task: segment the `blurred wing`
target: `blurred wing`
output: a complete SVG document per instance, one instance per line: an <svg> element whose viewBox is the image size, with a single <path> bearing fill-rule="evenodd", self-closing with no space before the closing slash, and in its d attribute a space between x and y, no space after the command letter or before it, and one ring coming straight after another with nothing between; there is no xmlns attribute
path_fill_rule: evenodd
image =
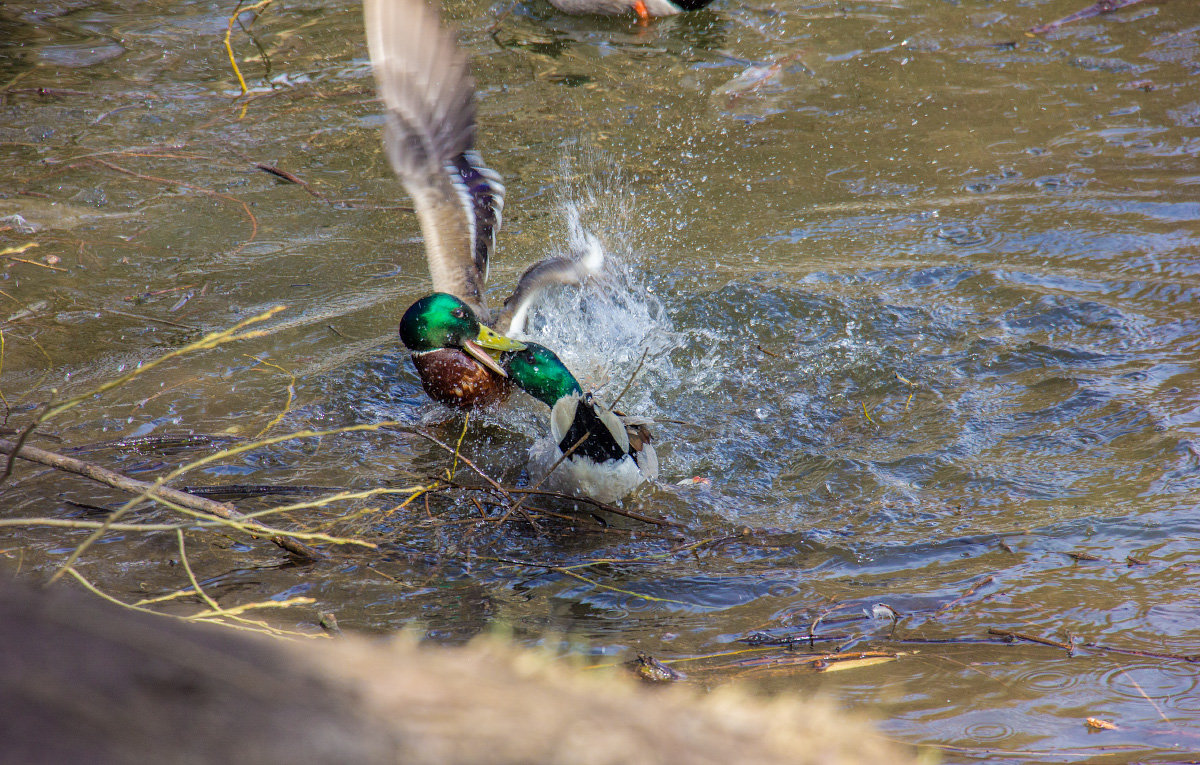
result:
<svg viewBox="0 0 1200 765"><path fill-rule="evenodd" d="M439 25L438 14L421 0L365 0L365 15L368 43L379 95L386 107L384 144L390 163L414 201L422 229L434 290L454 294L472 306L485 322L488 318L483 291L489 260L501 222L504 189L499 175L487 168L471 148L475 137L475 90L465 57L450 32Z"/></svg>

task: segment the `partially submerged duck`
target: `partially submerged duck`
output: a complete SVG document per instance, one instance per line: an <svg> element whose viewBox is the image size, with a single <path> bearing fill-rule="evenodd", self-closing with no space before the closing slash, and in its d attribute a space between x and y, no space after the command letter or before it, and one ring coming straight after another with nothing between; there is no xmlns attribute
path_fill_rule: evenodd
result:
<svg viewBox="0 0 1200 765"><path fill-rule="evenodd" d="M710 4L713 0L549 0L553 6L563 12L574 14L593 14L616 15L633 12L644 21L652 17L676 15L682 12L699 10Z"/></svg>
<svg viewBox="0 0 1200 765"><path fill-rule="evenodd" d="M504 336L510 331L519 331L532 301L548 286L576 285L601 268L600 257L558 257L541 260L523 273L515 290L497 313L490 310L484 291L491 257L502 221L504 187L501 178L472 150L476 134L475 89L465 58L450 32L440 26L437 13L421 0L365 0L365 15L368 43L379 95L386 105L384 146L391 165L413 200L421 226L434 293L412 304L400 325L400 337L410 351L425 391L435 400L461 409L493 404L507 395L506 373L487 353L519 350L523 345Z"/></svg>
<svg viewBox="0 0 1200 765"><path fill-rule="evenodd" d="M558 357L546 347L530 342L524 349L506 354L501 359L511 382L551 408L549 437L536 442L530 449L532 480L545 479L543 485L547 488L606 502L620 500L644 482L654 480L658 473L658 461L648 426L651 420L627 416L603 406L589 393L585 393L577 380Z"/></svg>

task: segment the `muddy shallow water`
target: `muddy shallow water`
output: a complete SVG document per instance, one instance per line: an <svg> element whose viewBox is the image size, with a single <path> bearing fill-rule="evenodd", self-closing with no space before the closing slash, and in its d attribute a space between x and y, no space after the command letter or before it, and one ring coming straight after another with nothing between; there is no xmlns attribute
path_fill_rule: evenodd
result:
<svg viewBox="0 0 1200 765"><path fill-rule="evenodd" d="M1085 0L715 3L711 10L640 26L630 19L570 18L529 0L519 3L449 2L445 11L472 57L480 91L481 152L507 183L506 221L491 277L500 297L526 265L590 231L611 257L607 282L548 300L532 329L610 400L644 361L622 405L659 420L661 485L641 489L624 507L681 524L658 529L622 518L496 522L502 510L440 495L398 510L387 496L289 516L298 527L323 524L381 545L305 566L246 538L190 533L187 557L206 591L225 605L308 596L315 604L270 613L273 625L316 632L316 613L333 611L343 627L384 631L419 622L436 640L457 641L499 624L531 644L561 633L614 660L645 650L707 685L741 677L779 694L825 692L880 719L889 738L942 748L945 760L1117 761L1179 758L1199 751L1197 665L1178 657L1200 653L1200 522L1193 499L1200 482L1200 324L1194 307L1200 276L1200 5L1182 0L1143 4L1033 37L1024 30L1082 8ZM43 402L84 392L192 340L282 304L264 336L176 359L48 421L30 443L57 450L131 437L189 433L247 438L394 420L397 428L269 445L195 470L172 485L410 486L430 482L451 460L414 428L454 444L464 420L426 399L394 331L399 314L429 288L417 224L383 157L358 6L344 2L275 4L230 37L250 93L243 97L222 43L232 4L157 2L137 6L77 1L0 9L0 249L14 248L0 277L3 392L11 427L22 428ZM130 602L186 587L174 534L110 533L80 558L79 570L106 592ZM505 484L525 485L524 450L544 425L545 411L527 399L467 422L462 453ZM0 494L3 517L95 520L119 495L21 463ZM826 674L783 663L806 647L749 649L738 639L804 637L815 625L824 649L903 651L897 660ZM88 534L87 530L6 527L2 553L24 572L50 574ZM98 448L84 457L147 480L215 450L210 446L169 449ZM1076 644L1076 651L1022 640L1005 645L990 629ZM307 188L254 169L257 162L295 174ZM1089 733L1088 716L1115 722L1119 729ZM165 510L143 509L135 520L173 520Z"/></svg>

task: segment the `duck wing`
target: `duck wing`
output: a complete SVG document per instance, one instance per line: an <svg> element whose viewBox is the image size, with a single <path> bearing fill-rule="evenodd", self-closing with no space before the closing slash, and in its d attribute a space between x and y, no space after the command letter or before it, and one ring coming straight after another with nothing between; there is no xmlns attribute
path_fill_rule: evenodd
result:
<svg viewBox="0 0 1200 765"><path fill-rule="evenodd" d="M489 169L472 149L476 132L475 87L464 56L450 31L441 27L437 12L421 0L366 0L364 7L369 50L379 94L386 107L384 145L390 163L413 200L420 221L434 290L455 295L472 307L486 324L489 316L483 291L496 234L501 227L504 189L499 174Z"/></svg>
<svg viewBox="0 0 1200 765"><path fill-rule="evenodd" d="M546 258L532 265L522 274L512 295L507 299L494 324L495 329L502 334L523 334L529 311L537 297L546 289L555 285L580 286L589 278L599 276L602 272L604 257L603 247L595 236L588 234L584 246L566 256Z"/></svg>

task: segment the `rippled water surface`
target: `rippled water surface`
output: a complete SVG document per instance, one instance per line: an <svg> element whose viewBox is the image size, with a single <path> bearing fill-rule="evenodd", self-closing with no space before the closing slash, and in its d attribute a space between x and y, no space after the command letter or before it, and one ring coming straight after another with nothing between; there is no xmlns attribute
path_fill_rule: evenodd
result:
<svg viewBox="0 0 1200 765"><path fill-rule="evenodd" d="M1200 515L1200 361L1200 5L1186 0L1142 4L1032 37L1025 30L1083 8L1085 0L714 3L711 10L640 26L631 19L566 18L540 0L509 4L451 0L445 9L472 58L480 91L481 150L508 185L505 227L492 278L500 297L526 265L591 232L610 254L607 281L545 301L531 328L610 401L639 370L621 405L659 420L660 485L642 489L624 507L679 524L657 528L621 518L509 519L486 499L364 500L288 516L292 524L371 539L379 551L343 549L317 565L295 565L270 545L193 532L186 548L202 585L225 605L308 596L315 604L271 613L272 624L314 632L317 612L335 612L343 627L384 631L419 622L436 638L456 642L499 623L531 643L561 632L616 660L645 650L707 686L737 677L782 694L825 692L879 719L889 738L941 748L944 761L1178 759L1199 750L1197 668L1184 657L1200 653ZM454 444L464 420L427 401L394 331L399 314L429 287L417 223L384 161L358 6L345 2L277 3L230 37L250 95L241 92L222 43L232 3L74 1L0 8L0 203L2 386L10 428L24 428L43 403L81 393L208 333L284 304L262 336L172 360L47 422L29 443L60 451L124 437L189 433L249 438L391 420L397 428L269 445L192 470L173 485L312 485L363 489L428 484L451 460L415 429ZM80 558L79 570L106 592L130 602L186 587L175 535L111 532ZM506 485L525 485L524 451L544 426L545 411L526 399L467 422L462 454ZM1 494L4 517L95 520L119 495L21 462ZM45 575L63 564L88 530L15 526L0 546L12 566ZM218 448L137 449L111 445L81 456L148 480ZM901 651L896 660L822 674L799 662L805 652ZM294 174L306 188L254 169L257 162ZM1086 717L1115 722L1117 730L1089 733ZM171 520L167 511L146 509L131 520ZM990 630L1041 638L1007 644Z"/></svg>

